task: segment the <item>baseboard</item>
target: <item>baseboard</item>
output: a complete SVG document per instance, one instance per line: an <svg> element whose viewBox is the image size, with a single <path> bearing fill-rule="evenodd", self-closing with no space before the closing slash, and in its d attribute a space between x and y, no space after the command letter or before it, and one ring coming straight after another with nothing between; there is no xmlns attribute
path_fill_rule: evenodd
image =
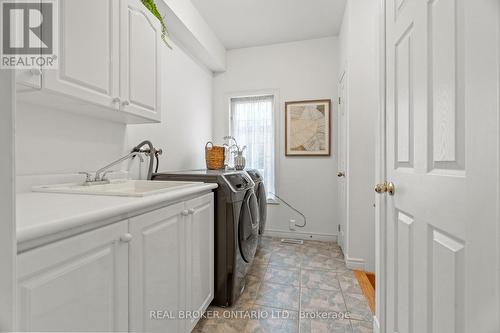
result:
<svg viewBox="0 0 500 333"><path fill-rule="evenodd" d="M292 231L270 230L265 230L264 235L265 236L280 238L288 238L306 240L311 240L328 241L337 242L337 234L331 234L311 233Z"/></svg>
<svg viewBox="0 0 500 333"><path fill-rule="evenodd" d="M347 256L346 255L346 260L345 258L347 268L354 270L358 270L365 271L365 262L363 259L351 258Z"/></svg>
<svg viewBox="0 0 500 333"><path fill-rule="evenodd" d="M377 317L375 316L373 316L373 333L380 333L380 324Z"/></svg>

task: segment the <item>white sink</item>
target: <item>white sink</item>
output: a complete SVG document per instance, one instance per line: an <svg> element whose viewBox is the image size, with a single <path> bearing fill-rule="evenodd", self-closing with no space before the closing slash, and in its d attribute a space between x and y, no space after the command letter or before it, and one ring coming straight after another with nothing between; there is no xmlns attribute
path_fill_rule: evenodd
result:
<svg viewBox="0 0 500 333"><path fill-rule="evenodd" d="M45 186L38 186L31 188L35 192L58 193L67 194L103 195L110 196L143 197L166 192L186 187L203 184L199 182L167 181L126 180L115 180L108 184L95 185L73 184L47 185Z"/></svg>

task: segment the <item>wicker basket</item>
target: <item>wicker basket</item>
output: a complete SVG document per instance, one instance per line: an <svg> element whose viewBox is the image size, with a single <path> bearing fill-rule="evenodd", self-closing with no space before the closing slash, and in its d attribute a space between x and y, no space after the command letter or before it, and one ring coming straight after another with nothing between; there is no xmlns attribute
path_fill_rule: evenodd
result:
<svg viewBox="0 0 500 333"><path fill-rule="evenodd" d="M225 148L220 146L216 146L211 142L207 142L206 146L205 147L205 157L206 161L207 169L212 170L224 169L225 153Z"/></svg>

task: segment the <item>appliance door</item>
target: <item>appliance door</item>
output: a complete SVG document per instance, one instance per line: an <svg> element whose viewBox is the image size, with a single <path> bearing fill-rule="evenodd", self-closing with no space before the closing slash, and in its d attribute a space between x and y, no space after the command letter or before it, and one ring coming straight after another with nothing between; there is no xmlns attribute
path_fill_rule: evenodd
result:
<svg viewBox="0 0 500 333"><path fill-rule="evenodd" d="M245 262L250 263L252 262L258 245L259 217L259 208L256 196L253 190L248 190L242 205L238 225L238 233L240 253Z"/></svg>
<svg viewBox="0 0 500 333"><path fill-rule="evenodd" d="M259 187L258 185L257 195L259 210L260 223L259 230L259 234L261 235L264 233L267 215L267 195L265 187L263 182L260 182Z"/></svg>

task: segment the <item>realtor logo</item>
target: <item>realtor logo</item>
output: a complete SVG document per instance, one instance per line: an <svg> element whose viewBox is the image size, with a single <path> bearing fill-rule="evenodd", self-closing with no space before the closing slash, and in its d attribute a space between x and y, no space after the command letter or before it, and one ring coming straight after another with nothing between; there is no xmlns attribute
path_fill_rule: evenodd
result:
<svg viewBox="0 0 500 333"><path fill-rule="evenodd" d="M57 20L57 6L54 0L27 0L23 1L15 0L0 0L0 17L2 21L0 63L0 68L23 68L27 69L34 68L52 69L57 67Z"/></svg>

